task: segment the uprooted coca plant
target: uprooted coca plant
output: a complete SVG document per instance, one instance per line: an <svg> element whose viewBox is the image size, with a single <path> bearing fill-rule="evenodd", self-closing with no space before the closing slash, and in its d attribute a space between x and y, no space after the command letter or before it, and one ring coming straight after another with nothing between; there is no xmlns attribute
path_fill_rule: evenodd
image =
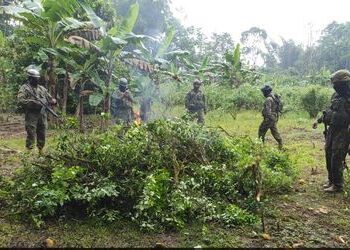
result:
<svg viewBox="0 0 350 250"><path fill-rule="evenodd" d="M26 162L24 167L5 185L1 185L8 206L34 222L38 226L49 218L58 218L62 216L96 216L108 222L122 218L132 220L144 228L157 230L183 227L185 224L196 221L221 223L230 226L256 222L258 217L256 211L257 201L270 194L287 192L296 176L296 172L286 153L263 147L260 142L243 137L224 136L220 131L207 128L180 120L173 121L157 121L141 126L134 126L129 129L116 126L105 132L94 132L87 135L65 133L58 138L56 147L39 160Z"/></svg>

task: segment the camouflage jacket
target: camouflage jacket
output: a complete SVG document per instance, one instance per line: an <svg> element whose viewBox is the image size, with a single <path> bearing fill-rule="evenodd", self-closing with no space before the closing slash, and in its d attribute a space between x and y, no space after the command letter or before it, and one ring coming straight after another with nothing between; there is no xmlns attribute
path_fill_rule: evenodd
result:
<svg viewBox="0 0 350 250"><path fill-rule="evenodd" d="M111 115L114 116L115 116L121 113L125 113L132 112L132 106L134 102L131 94L130 91L126 90L125 92L120 92L122 91L118 90L114 92L111 97Z"/></svg>
<svg viewBox="0 0 350 250"><path fill-rule="evenodd" d="M20 87L17 97L18 105L26 111L31 112L35 112L42 111L42 107L35 99L30 93L32 92L36 96L45 104L47 105L51 102L53 98L52 97L48 92L46 88L40 85L37 86L37 87L33 87L28 83L25 84Z"/></svg>
<svg viewBox="0 0 350 250"><path fill-rule="evenodd" d="M273 94L270 94L265 100L262 112L263 117L266 119L277 119L278 117L278 108L275 100Z"/></svg>
<svg viewBox="0 0 350 250"><path fill-rule="evenodd" d="M327 134L326 143L326 147L332 147L332 149L342 149L347 150L350 141L350 137L348 129L350 124L350 99L345 98L338 95L339 94L333 94L331 101L331 105L327 116L329 116L329 130Z"/></svg>
<svg viewBox="0 0 350 250"><path fill-rule="evenodd" d="M206 111L206 104L205 97L202 91L200 89L197 93L193 90L191 90L186 96L185 102L185 106L187 110L192 111L197 111L202 110Z"/></svg>

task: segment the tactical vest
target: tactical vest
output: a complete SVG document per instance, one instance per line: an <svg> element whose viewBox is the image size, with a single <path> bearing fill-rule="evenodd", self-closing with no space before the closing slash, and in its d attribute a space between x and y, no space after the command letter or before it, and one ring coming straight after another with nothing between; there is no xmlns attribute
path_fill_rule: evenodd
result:
<svg viewBox="0 0 350 250"><path fill-rule="evenodd" d="M349 126L350 122L350 118L349 114L350 110L350 100L340 96L336 94L332 97L330 111L330 126L336 128L346 128Z"/></svg>

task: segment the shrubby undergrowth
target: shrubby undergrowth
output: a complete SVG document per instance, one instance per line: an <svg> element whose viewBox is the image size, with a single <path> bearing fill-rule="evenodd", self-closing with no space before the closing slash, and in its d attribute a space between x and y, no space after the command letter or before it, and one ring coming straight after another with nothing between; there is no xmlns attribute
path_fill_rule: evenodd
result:
<svg viewBox="0 0 350 250"><path fill-rule="evenodd" d="M113 221L122 218L129 218L144 228L157 230L183 227L186 223L212 221L231 226L257 222L257 197L285 192L289 190L296 176L296 172L286 153L263 147L261 143L245 137L235 137L223 136L218 132L181 120L174 121L157 121L141 126L134 126L127 130L117 126L105 132L95 132L88 135L70 134L66 133L59 137L56 149L35 162L29 161L5 186L5 180L1 181L1 197L9 207L34 221L39 226L48 217L71 216L97 216L107 221Z"/></svg>
<svg viewBox="0 0 350 250"><path fill-rule="evenodd" d="M214 85L206 85L203 88L207 101L208 110L222 110L232 112L234 113L240 110L261 110L264 102L264 98L260 90L261 86L255 86L247 84L244 84L237 88L234 88L226 86ZM284 108L283 113L304 111L308 112L313 118L328 105L333 91L330 86L326 87L318 85L294 86L288 86L284 85L276 86L272 85L275 93L281 96ZM184 99L187 92L191 89L191 85L180 85L170 84L162 87L163 100L167 100L165 104L169 108L177 106L184 106Z"/></svg>

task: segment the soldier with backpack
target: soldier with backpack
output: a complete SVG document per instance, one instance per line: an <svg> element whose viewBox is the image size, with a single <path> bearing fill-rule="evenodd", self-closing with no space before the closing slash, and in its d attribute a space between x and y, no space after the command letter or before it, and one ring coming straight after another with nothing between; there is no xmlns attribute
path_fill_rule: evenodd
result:
<svg viewBox="0 0 350 250"><path fill-rule="evenodd" d="M278 143L279 150L280 149L284 148L283 147L282 139L279 133L277 128L277 124L280 114L282 111L283 106L279 96L272 93L272 89L269 85L265 85L261 90L265 98L266 98L265 101L262 113L264 119L259 128L258 136L264 143L265 141L265 136L268 130L270 129L273 136Z"/></svg>
<svg viewBox="0 0 350 250"><path fill-rule="evenodd" d="M126 126L130 126L134 120L134 115L133 108L132 106L134 102L131 94L129 90L128 89L128 82L125 78L121 78L119 81L119 86L117 90L112 94L111 99L111 114L113 123L121 124L125 124Z"/></svg>

